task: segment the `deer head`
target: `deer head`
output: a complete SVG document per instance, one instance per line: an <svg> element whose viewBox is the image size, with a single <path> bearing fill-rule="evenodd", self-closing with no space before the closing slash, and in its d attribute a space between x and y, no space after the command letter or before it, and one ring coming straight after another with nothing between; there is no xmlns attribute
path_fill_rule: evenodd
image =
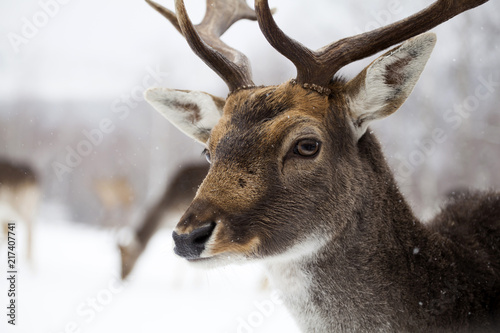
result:
<svg viewBox="0 0 500 333"><path fill-rule="evenodd" d="M209 172L199 189L195 198L174 231L175 252L190 261L223 264L243 259L304 255L341 236L343 231L366 201L365 197L382 195L378 185L385 179L392 181L376 140L367 128L372 121L383 118L393 113L402 105L413 89L435 45L436 37L431 33L421 34L460 13L483 3L488 0L440 0L413 16L377 30L341 40L313 52L281 32L274 21L267 0L255 0L255 12L248 7L244 0L208 0L206 15L201 24L195 26L190 22L182 0L175 0L177 16L165 8L148 1L156 9L172 22L183 35L191 47L228 85L230 92L226 100L201 92L153 88L144 93L148 102L182 131L205 145L205 153L211 164ZM272 46L294 63L297 69L297 78L279 85L263 87L254 85L247 57L220 41L220 36L236 21L244 18L257 20L263 33ZM352 80L345 80L335 76L339 69L352 62L372 55L400 42L405 42L377 58Z"/></svg>

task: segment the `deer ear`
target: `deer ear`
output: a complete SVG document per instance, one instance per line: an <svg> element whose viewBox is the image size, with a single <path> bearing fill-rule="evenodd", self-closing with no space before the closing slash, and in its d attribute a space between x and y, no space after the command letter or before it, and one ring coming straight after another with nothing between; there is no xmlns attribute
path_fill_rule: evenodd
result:
<svg viewBox="0 0 500 333"><path fill-rule="evenodd" d="M175 90L164 88L149 88L144 95L146 100L161 114L179 129L189 136L205 144L212 129L217 123L222 115L225 100L200 91L189 91Z"/></svg>
<svg viewBox="0 0 500 333"><path fill-rule="evenodd" d="M354 128L359 139L365 132L370 122L374 120L383 118L395 112L404 102L411 93L428 59L436 41L435 33L426 33L408 40L401 45L391 50L378 58L353 79L347 83L347 98Z"/></svg>

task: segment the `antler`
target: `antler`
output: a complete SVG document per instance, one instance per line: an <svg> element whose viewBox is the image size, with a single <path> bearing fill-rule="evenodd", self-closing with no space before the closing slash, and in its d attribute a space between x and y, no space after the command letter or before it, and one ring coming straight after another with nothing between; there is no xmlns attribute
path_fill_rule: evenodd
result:
<svg viewBox="0 0 500 333"><path fill-rule="evenodd" d="M225 81L231 92L239 88L253 85L251 70L248 58L242 53L224 43L220 39L221 35L233 24L241 19L257 20L255 13L247 4L245 0L207 0L207 7L205 16L201 23L195 26L193 25L188 16L183 0L175 0L175 6L177 15L164 7L150 0L146 0L146 2L168 19L174 26L186 39L193 51L211 68Z"/></svg>
<svg viewBox="0 0 500 333"><path fill-rule="evenodd" d="M271 14L268 4L268 0L255 0L255 9L260 28L271 45L282 54L294 63L297 69L297 82L303 84L313 84L322 87L326 87L335 73L345 65L372 55L393 45L431 29L436 26L467 10L474 8L489 0L439 0L423 10L407 18L384 27L335 42L315 51L310 50L298 42L285 35L283 31L278 27Z"/></svg>

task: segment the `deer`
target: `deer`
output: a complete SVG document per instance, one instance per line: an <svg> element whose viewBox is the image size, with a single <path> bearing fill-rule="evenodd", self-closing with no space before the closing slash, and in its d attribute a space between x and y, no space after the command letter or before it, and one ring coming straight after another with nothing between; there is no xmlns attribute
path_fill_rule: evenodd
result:
<svg viewBox="0 0 500 333"><path fill-rule="evenodd" d="M26 248L26 257L28 261L32 261L33 224L36 214L40 198L41 189L38 177L34 170L28 165L21 163L17 163L5 158L0 158L0 226L5 239L7 240L8 232L11 231L18 237L18 228L9 230L9 223L23 223L26 227L26 241L21 243L19 239L17 246Z"/></svg>
<svg viewBox="0 0 500 333"><path fill-rule="evenodd" d="M437 39L429 30L461 13L483 4L488 0L438 0L419 12L385 27L336 41L317 50L311 50L285 34L276 23L267 0L255 0L254 10L243 0L208 0L204 19L197 25L192 24L182 0L175 0L175 12L148 0L149 4L173 24L196 54L227 83L229 93L225 99L202 92L153 87L144 92L146 100L180 130L203 145L210 168L195 197L173 231L174 252L196 267L213 268L235 263L260 262L265 268L273 285L281 290L283 301L302 332L498 332L500 326L500 193L493 191L468 191L455 196L430 222L424 223L418 219L401 193L376 137L369 127L372 122L387 117L399 109L412 91L429 58ZM219 37L234 23L241 19L256 20L267 42L296 66L296 77L281 84L265 86L254 85L248 57L224 43ZM374 60L350 80L338 76L338 71L346 65L391 48Z"/></svg>
<svg viewBox="0 0 500 333"><path fill-rule="evenodd" d="M169 185L159 199L149 210L137 229L133 230L130 235L126 235L126 240L119 240L118 245L121 263L121 278L124 280L128 277L134 268L136 263L146 248L151 238L159 229L167 218L173 214L180 214L186 210L193 199L199 186L208 172L208 168L206 164L189 164L180 168L173 177Z"/></svg>
<svg viewBox="0 0 500 333"><path fill-rule="evenodd" d="M135 193L133 187L130 183L129 179L125 176L117 176L119 177L103 178L97 178L93 180L92 187L102 207L101 222L104 225L111 225L114 223L119 223L119 221L128 215L135 199Z"/></svg>

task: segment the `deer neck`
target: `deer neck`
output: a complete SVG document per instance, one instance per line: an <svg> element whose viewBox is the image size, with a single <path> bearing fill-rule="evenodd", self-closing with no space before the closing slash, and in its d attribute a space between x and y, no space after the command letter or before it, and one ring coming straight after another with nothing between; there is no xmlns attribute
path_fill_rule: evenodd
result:
<svg viewBox="0 0 500 333"><path fill-rule="evenodd" d="M346 226L341 233L331 237L316 236L304 241L286 254L272 259L265 264L275 287L282 292L284 301L304 331L311 332L326 332L347 330L356 331L365 331L371 328L394 330L395 320L390 320L395 314L394 307L405 307L401 303L401 293L405 293L389 281L398 281L398 276L408 274L407 268L397 264L406 261L409 244L415 244L416 250L420 241L428 237L427 232L417 220L398 189L375 138L372 136L360 147L361 155L366 147L365 157L371 166L365 175L365 188L355 198L351 214L347 218ZM333 225L339 221L328 221Z"/></svg>

